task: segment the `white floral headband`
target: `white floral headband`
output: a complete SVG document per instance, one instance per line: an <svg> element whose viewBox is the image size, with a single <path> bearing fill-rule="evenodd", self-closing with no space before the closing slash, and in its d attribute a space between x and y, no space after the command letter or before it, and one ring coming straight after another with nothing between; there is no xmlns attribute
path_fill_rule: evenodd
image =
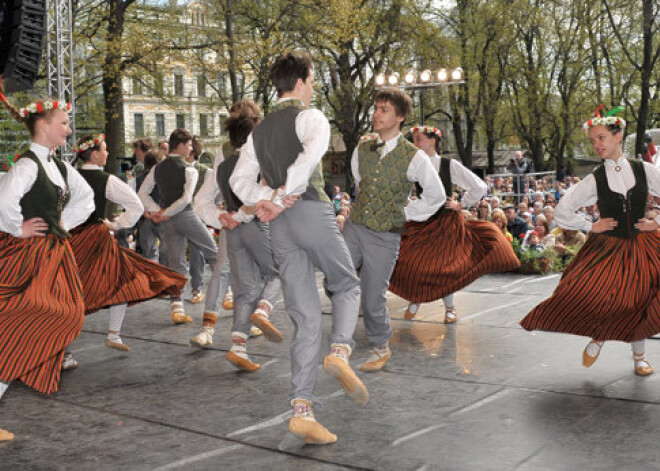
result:
<svg viewBox="0 0 660 471"><path fill-rule="evenodd" d="M73 148L74 153L82 152L100 145L105 139L105 134L95 134L92 139L80 143L77 147Z"/></svg>
<svg viewBox="0 0 660 471"><path fill-rule="evenodd" d="M442 132L437 128L429 126L415 126L410 129L411 134L412 133L420 132L426 134L427 134L431 133L436 135L437 137L441 138L442 136Z"/></svg>
<svg viewBox="0 0 660 471"><path fill-rule="evenodd" d="M625 129L627 124L625 120L613 115L625 109L621 106L616 107L605 114L605 116L601 116L600 110L604 109L604 105L600 104L594 112L594 117L585 122L582 127L584 132L588 132L591 127L602 125L607 126L613 125L621 129Z"/></svg>
<svg viewBox="0 0 660 471"><path fill-rule="evenodd" d="M46 100L48 101L36 102L32 103L25 107L19 110L20 116L27 118L31 114L39 114L46 110L51 110L55 109L64 111L69 112L71 109L71 103L55 100Z"/></svg>

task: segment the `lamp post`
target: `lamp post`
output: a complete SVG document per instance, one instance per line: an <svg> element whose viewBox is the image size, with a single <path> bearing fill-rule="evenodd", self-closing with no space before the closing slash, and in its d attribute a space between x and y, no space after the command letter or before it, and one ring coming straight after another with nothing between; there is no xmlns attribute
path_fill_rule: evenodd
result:
<svg viewBox="0 0 660 471"><path fill-rule="evenodd" d="M412 69L408 70L403 76L403 81L401 81L399 73L393 72L386 74L380 74L375 77L375 88L400 88L404 90L419 90L420 124L424 124L424 99L423 94L424 90L466 83L465 82L462 68L458 67L453 69L441 68L434 73L429 69L420 70Z"/></svg>

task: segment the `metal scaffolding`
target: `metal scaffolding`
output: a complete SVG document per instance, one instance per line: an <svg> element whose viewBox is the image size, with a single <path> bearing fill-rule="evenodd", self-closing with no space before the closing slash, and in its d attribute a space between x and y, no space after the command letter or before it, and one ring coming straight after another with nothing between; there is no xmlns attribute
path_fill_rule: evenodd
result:
<svg viewBox="0 0 660 471"><path fill-rule="evenodd" d="M71 0L47 0L48 4L47 13L47 45L46 54L48 81L48 93L50 97L70 102L74 105L75 100L74 81L72 15ZM70 126L73 132L71 142L76 143L76 109L73 105L70 117ZM70 153L71 145L63 149L65 155Z"/></svg>

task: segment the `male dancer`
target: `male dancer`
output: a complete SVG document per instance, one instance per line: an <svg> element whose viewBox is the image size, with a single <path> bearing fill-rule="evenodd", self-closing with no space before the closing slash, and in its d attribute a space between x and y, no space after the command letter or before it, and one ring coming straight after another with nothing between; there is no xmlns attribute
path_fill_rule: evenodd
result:
<svg viewBox="0 0 660 471"><path fill-rule="evenodd" d="M434 214L445 202L445 192L438 175L425 153L404 138L400 130L412 108L411 98L397 88L378 91L374 99L373 128L378 138L363 142L355 149L351 163L354 181L359 191L350 216L343 226L344 237L355 267L360 270L360 276L362 297L361 301L367 337L373 347L372 355L360 368L364 373L381 370L391 357L389 343L392 333L386 295L390 278L398 256L401 233L407 220L424 221ZM414 201L407 199L412 182L418 182L423 189L422 197ZM341 215L337 221L343 223Z"/></svg>
<svg viewBox="0 0 660 471"><path fill-rule="evenodd" d="M279 269L286 308L296 328L291 348L293 416L288 429L309 444L334 443L338 438L315 420L312 405L318 401L313 393L322 333L322 312L316 284L315 267L324 272L333 307L333 329L330 337L331 353L324 358L324 370L339 380L349 396L358 403L368 403L368 391L347 362L355 344L353 338L358 312L359 284L349 253L338 229L330 200L325 193L320 163L329 143L330 129L328 120L319 110L307 109L313 96L313 74L311 58L305 53L290 53L278 58L271 68L270 75L280 98L272 111L248 138L230 180L231 189L244 204L256 204L256 215L264 222L270 222L270 234L274 258ZM258 183L259 174L265 184Z"/></svg>

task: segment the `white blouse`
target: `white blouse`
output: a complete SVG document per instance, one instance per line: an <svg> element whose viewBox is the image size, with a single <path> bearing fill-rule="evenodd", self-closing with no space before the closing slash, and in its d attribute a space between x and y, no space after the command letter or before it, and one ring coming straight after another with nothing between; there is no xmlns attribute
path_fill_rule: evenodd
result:
<svg viewBox="0 0 660 471"><path fill-rule="evenodd" d="M452 183L462 188L465 192L461 201L463 207L467 208L476 204L486 195L487 191L486 183L480 178L456 159L450 159L450 175ZM436 172L440 172L441 157L437 154L429 158ZM446 193L451 196L452 189L445 188Z"/></svg>
<svg viewBox="0 0 660 471"><path fill-rule="evenodd" d="M25 194L30 191L37 177L38 167L31 159L21 158L0 181L0 196L3 202L0 206L0 231L9 233L15 237L20 237L22 230L23 216L21 212L20 201ZM86 221L94 209L94 195L91 188L83 177L68 163L63 161L67 171L67 179L70 192L70 200L62 211L61 220L63 228L68 231ZM47 176L51 182L62 189L66 186L57 166L53 160L48 158L51 150L38 144L32 143L30 149L39 159Z"/></svg>

